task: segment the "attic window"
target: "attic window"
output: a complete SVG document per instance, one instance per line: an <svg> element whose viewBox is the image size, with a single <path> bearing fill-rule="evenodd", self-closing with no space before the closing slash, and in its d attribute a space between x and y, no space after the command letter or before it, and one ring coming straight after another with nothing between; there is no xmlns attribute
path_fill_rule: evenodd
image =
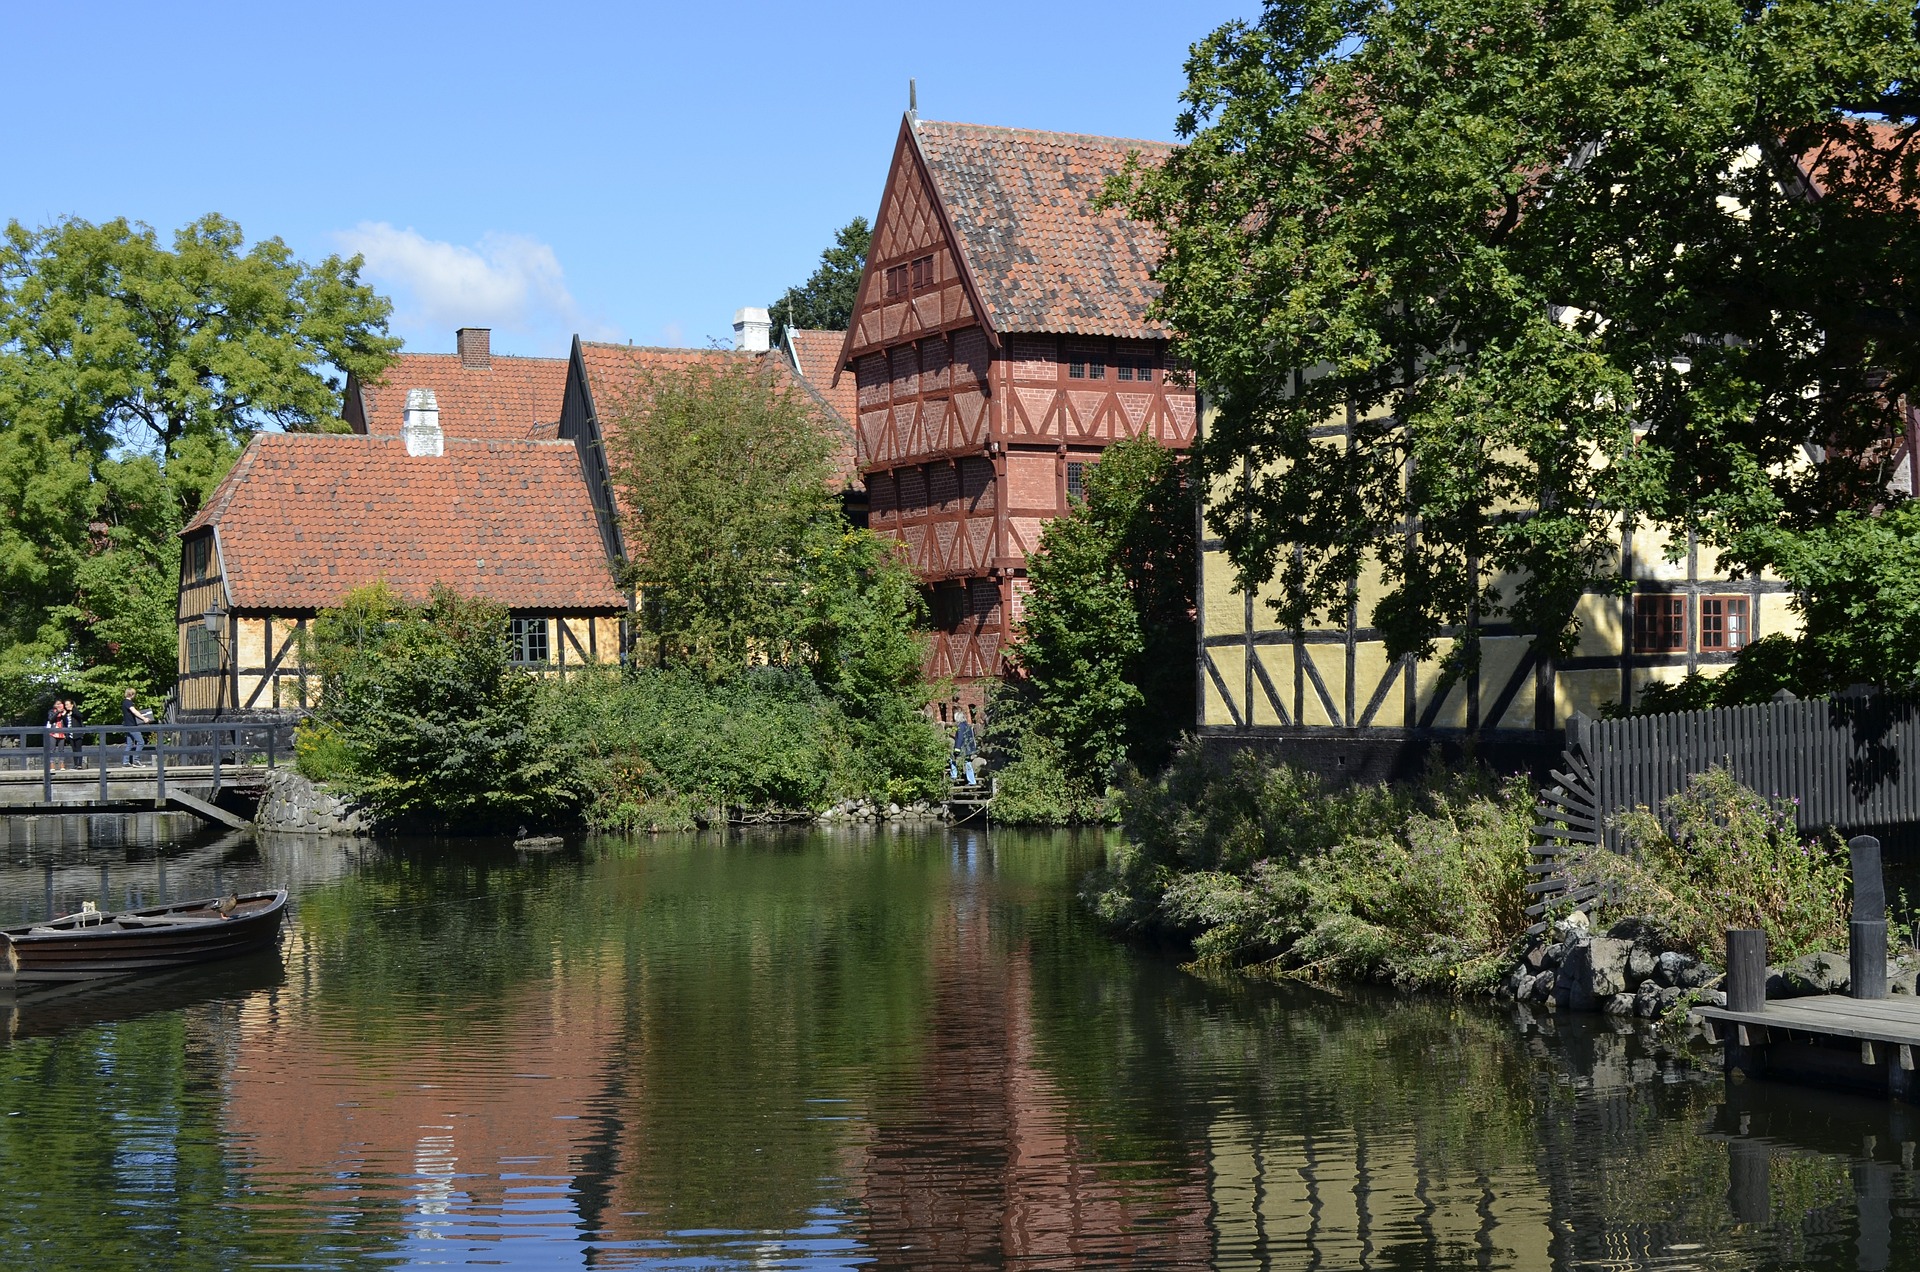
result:
<svg viewBox="0 0 1920 1272"><path fill-rule="evenodd" d="M1116 378L1123 381L1153 382L1154 360L1151 355L1123 355L1116 359Z"/></svg>
<svg viewBox="0 0 1920 1272"><path fill-rule="evenodd" d="M911 285L914 290L920 290L932 285L934 281L933 255L927 255L916 259L910 263L911 277Z"/></svg>
<svg viewBox="0 0 1920 1272"><path fill-rule="evenodd" d="M908 289L909 266L903 265L888 267L885 272L885 296L890 299L904 294Z"/></svg>
<svg viewBox="0 0 1920 1272"><path fill-rule="evenodd" d="M1069 379L1103 380L1105 376L1105 360L1099 355L1080 355L1080 360L1069 361Z"/></svg>

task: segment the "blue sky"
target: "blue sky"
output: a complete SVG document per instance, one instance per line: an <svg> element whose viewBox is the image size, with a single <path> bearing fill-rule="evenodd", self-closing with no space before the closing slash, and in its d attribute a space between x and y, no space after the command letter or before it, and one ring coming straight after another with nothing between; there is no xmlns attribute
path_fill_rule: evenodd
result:
<svg viewBox="0 0 1920 1272"><path fill-rule="evenodd" d="M1256 0L1149 3L788 4L706 3L553 6L360 4L30 5L7 5L10 136L0 168L0 216L38 226L69 214L96 221L124 214L164 234L208 210L237 219L251 238L279 235L305 260L360 249L372 281L396 302L394 329L413 351L451 352L457 325L493 325L496 352L562 354L571 333L648 344L698 344L729 336L733 309L766 302L810 273L836 227L875 211L911 76L923 117L1170 140L1188 46L1223 21L1256 13Z"/></svg>

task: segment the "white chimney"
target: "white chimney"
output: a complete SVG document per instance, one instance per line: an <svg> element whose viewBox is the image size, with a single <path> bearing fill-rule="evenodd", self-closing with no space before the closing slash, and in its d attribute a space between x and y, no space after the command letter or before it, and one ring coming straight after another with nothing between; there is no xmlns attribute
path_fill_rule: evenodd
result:
<svg viewBox="0 0 1920 1272"><path fill-rule="evenodd" d="M407 452L411 456L442 456L444 449L444 438L439 422L439 413L435 392L431 389L409 389L407 395L403 431Z"/></svg>
<svg viewBox="0 0 1920 1272"><path fill-rule="evenodd" d="M763 353L769 351L771 324L769 313L765 308L747 307L736 311L733 321L736 349L756 353Z"/></svg>

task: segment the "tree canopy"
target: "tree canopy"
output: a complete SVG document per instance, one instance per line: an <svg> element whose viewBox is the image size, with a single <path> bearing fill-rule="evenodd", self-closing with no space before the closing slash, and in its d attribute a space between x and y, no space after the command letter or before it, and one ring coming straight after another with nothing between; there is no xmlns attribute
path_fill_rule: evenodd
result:
<svg viewBox="0 0 1920 1272"><path fill-rule="evenodd" d="M251 434L264 428L337 428L344 371L377 378L399 346L385 331L390 305L358 280L359 258L303 264L276 238L246 246L239 225L209 215L176 232L170 249L147 227L119 219L97 225L73 218L36 230L11 222L0 241L0 713L17 714L55 684L83 694L89 712L106 711L124 686L155 695L174 677L178 531L216 485Z"/></svg>
<svg viewBox="0 0 1920 1272"><path fill-rule="evenodd" d="M1385 592L1371 617L1394 654L1430 654L1443 631L1478 619L1510 622L1564 652L1582 590L1616 580L1620 520L1696 534L1736 570L1776 564L1800 535L1886 499L1883 464L1904 427L1895 405L1920 373L1913 318L1920 268L1914 129L1920 50L1911 4L1865 0L1273 0L1256 23L1228 23L1194 48L1179 128L1188 143L1160 167L1134 166L1110 194L1167 235L1160 308L1213 405L1202 462L1214 495L1210 519L1245 589L1267 584L1280 621L1297 629L1345 611L1351 579L1376 570Z"/></svg>
<svg viewBox="0 0 1920 1272"><path fill-rule="evenodd" d="M858 295L858 289L871 241L871 228L865 216L858 216L836 232L834 245L821 252L820 265L803 285L788 290L769 307L774 341L778 344L789 326L805 329L844 330L849 326Z"/></svg>

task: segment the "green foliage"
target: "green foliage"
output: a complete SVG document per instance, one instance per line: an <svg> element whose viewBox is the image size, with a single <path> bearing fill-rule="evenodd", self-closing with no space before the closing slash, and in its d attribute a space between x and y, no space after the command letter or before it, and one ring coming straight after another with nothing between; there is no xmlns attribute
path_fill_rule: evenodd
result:
<svg viewBox="0 0 1920 1272"><path fill-rule="evenodd" d="M1244 591L1264 590L1287 628L1344 617L1352 579L1377 570L1383 599L1360 620L1384 630L1390 655L1430 654L1445 628L1497 619L1538 635L1550 651L1571 648L1577 597L1611 571L1619 517L1698 534L1735 568L1774 564L1791 536L1883 499L1882 458L1905 429L1895 403L1919 386L1920 346L1912 326L1882 318L1912 309L1920 255L1909 206L1920 185L1905 129L1914 121L1920 44L1909 4L1883 0L1699 0L1683 5L1587 0L1272 0L1255 23L1230 22L1193 48L1179 129L1189 143L1160 166L1136 166L1109 194L1168 236L1159 306L1213 405L1200 480L1216 492L1210 517ZM1829 197L1804 198L1794 160L1829 142L1853 159L1821 174ZM1799 463L1811 437L1841 460ZM1346 440L1315 434L1331 418L1352 423ZM1897 125L1877 136L1870 115Z"/></svg>
<svg viewBox="0 0 1920 1272"><path fill-rule="evenodd" d="M662 661L718 676L756 661L783 663L792 655L804 599L798 584L808 531L837 514L830 488L831 439L811 400L795 388L776 383L767 367L748 358L730 358L647 375L627 397L612 405L610 460L627 509L631 581L644 587L646 620Z"/></svg>
<svg viewBox="0 0 1920 1272"><path fill-rule="evenodd" d="M434 828L479 828L565 813L579 801L578 777L556 738L540 729L539 681L510 664L505 607L438 588L425 608L407 607L382 583L350 592L341 605L316 617L309 655L322 680L319 706L302 728L295 752L308 776L329 779L365 802L386 822Z"/></svg>
<svg viewBox="0 0 1920 1272"><path fill-rule="evenodd" d="M789 327L842 331L848 329L858 297L858 288L871 242L871 228L865 216L858 216L836 232L834 244L822 252L820 265L804 285L790 289L769 307L774 342L778 345Z"/></svg>
<svg viewBox="0 0 1920 1272"><path fill-rule="evenodd" d="M1087 472L1085 499L1043 528L1040 549L1029 559L1030 586L1017 642L1008 653L1017 675L994 699L994 748L1016 766L1029 737L1043 740L1046 755L1032 766L1036 776L1056 760L1066 782L1063 809L1088 809L1097 802L1115 765L1125 760L1151 772L1166 762L1179 731L1194 718L1193 673L1194 504L1183 458L1145 436L1116 444Z"/></svg>
<svg viewBox="0 0 1920 1272"><path fill-rule="evenodd" d="M1784 960L1821 949L1846 948L1850 868L1844 850L1834 836L1806 838L1797 829L1792 801L1763 797L1740 784L1726 769L1716 766L1690 777L1686 787L1663 802L1660 817L1644 806L1622 816L1620 824L1629 849L1624 853L1592 848L1569 859L1568 868L1576 878L1601 884L1606 907L1622 914L1651 914L1667 926L1677 944L1707 957L1718 956L1728 928L1760 928L1767 933L1769 950Z"/></svg>
<svg viewBox="0 0 1920 1272"><path fill-rule="evenodd" d="M71 218L35 231L11 222L0 240L0 709L11 715L32 709L56 689L79 693L84 719L116 719L121 689L132 686L151 704L170 687L176 671L177 534L231 465L247 438L262 428L322 428L337 423L341 381L324 367L377 377L399 344L384 334L389 305L358 281L359 260L300 263L277 238L244 249L240 227L215 215L187 225L163 248L152 230L120 219L97 225Z"/></svg>
<svg viewBox="0 0 1920 1272"><path fill-rule="evenodd" d="M993 782L992 818L998 824L1028 826L1065 826L1114 821L1115 813L1104 791L1089 792L1085 783L1072 780L1070 765L1063 748L1048 735L1029 729L1017 729L1008 735L997 717L984 745ZM996 703L1005 699L996 695Z"/></svg>
<svg viewBox="0 0 1920 1272"><path fill-rule="evenodd" d="M1419 785L1328 787L1312 775L1243 751L1225 765L1212 764L1189 742L1159 780L1131 784L1120 803L1126 841L1111 853L1107 870L1090 880L1085 896L1103 921L1130 936L1190 943L1199 962L1234 967L1257 966L1269 973L1371 979L1464 992L1490 987L1527 922L1524 914L1533 794L1523 777L1497 785L1477 767L1459 773L1433 772Z"/></svg>

